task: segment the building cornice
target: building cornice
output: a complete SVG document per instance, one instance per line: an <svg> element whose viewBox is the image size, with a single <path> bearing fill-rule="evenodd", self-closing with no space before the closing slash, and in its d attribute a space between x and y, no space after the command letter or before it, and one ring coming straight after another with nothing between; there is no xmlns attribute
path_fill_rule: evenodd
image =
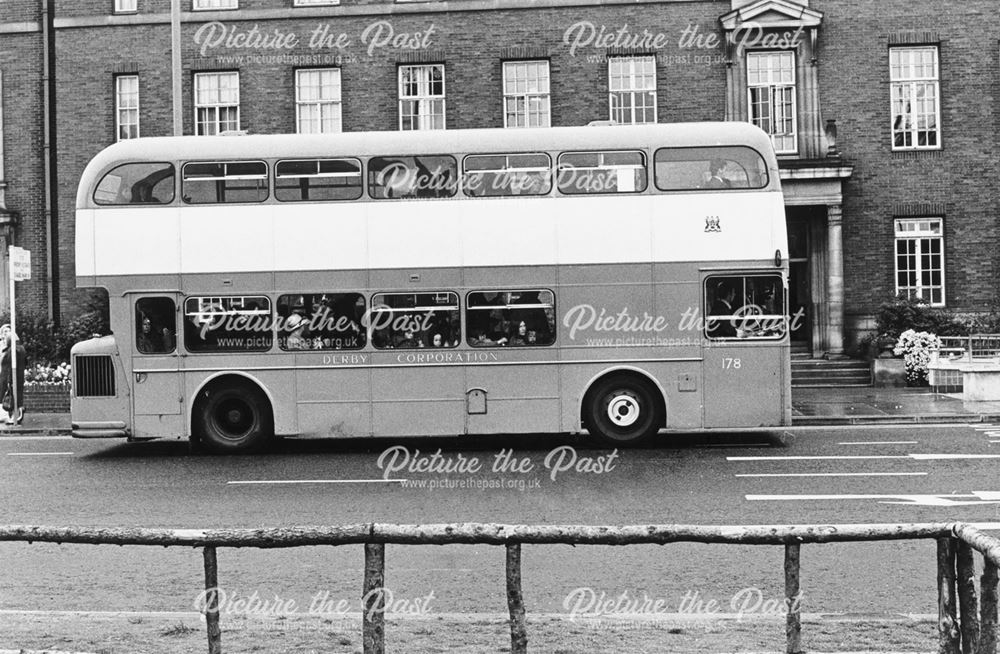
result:
<svg viewBox="0 0 1000 654"><path fill-rule="evenodd" d="M853 173L853 166L845 164L838 165L812 165L805 167L785 168L781 168L779 172L782 181L812 180L822 180L845 179L851 177Z"/></svg>
<svg viewBox="0 0 1000 654"><path fill-rule="evenodd" d="M616 6L690 4L693 0L488 0L443 0L436 2L421 2L368 5L339 5L316 7L291 7L268 9L248 9L187 12L182 12L181 21L185 23L202 23L216 21L252 21L377 16L527 10ZM55 29L128 26L133 25L170 24L170 13L144 14L133 14L57 17L54 21Z"/></svg>

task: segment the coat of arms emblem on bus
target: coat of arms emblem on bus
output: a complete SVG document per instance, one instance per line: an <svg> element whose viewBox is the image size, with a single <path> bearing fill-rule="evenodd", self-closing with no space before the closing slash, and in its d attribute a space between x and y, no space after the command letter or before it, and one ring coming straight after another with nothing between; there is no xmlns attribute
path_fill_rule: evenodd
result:
<svg viewBox="0 0 1000 654"><path fill-rule="evenodd" d="M707 233L712 232L721 232L722 230L719 216L705 216L706 223L704 231Z"/></svg>

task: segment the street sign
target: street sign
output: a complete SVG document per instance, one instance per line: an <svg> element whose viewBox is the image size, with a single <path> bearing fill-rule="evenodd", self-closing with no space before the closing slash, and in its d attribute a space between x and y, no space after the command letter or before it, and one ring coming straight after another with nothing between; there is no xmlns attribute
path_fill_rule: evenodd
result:
<svg viewBox="0 0 1000 654"><path fill-rule="evenodd" d="M16 246L10 246L9 251L11 276L14 281L21 281L30 280L31 274L30 251Z"/></svg>

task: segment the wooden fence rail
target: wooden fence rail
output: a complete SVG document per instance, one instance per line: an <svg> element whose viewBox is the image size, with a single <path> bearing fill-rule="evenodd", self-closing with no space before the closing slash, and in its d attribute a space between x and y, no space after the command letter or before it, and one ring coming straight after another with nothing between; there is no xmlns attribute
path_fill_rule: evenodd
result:
<svg viewBox="0 0 1000 654"><path fill-rule="evenodd" d="M666 544L682 542L739 545L784 546L784 571L786 610L786 654L801 653L801 602L800 551L803 544L923 539L933 539L937 542L938 626L940 654L997 654L998 584L1000 565L1000 540L960 523L784 526L711 526L665 525L614 526L546 525L516 525L473 523L410 525L369 523L349 525L260 529L179 530L166 529L23 526L0 526L0 541L93 544L180 546L202 548L205 577L205 611L209 654L222 654L219 608L217 548L282 548L321 545L365 545L363 593L363 646L365 654L383 654L385 638L385 545L476 544L506 546L506 584L512 654L527 654L528 636L521 572L522 545L609 545ZM976 589L974 551L984 556L983 574Z"/></svg>

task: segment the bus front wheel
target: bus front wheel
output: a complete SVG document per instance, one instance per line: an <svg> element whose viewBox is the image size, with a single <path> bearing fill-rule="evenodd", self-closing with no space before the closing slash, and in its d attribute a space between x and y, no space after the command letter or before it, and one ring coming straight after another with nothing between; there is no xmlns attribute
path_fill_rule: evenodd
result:
<svg viewBox="0 0 1000 654"><path fill-rule="evenodd" d="M637 376L625 375L607 378L600 381L588 392L584 410L584 422L590 434L606 444L613 445L630 445L640 443L656 434L664 423L664 411L656 389L649 381Z"/></svg>
<svg viewBox="0 0 1000 654"><path fill-rule="evenodd" d="M219 454L252 452L261 450L271 436L271 417L268 400L260 389L247 382L212 386L201 391L196 414L196 436L208 451Z"/></svg>

